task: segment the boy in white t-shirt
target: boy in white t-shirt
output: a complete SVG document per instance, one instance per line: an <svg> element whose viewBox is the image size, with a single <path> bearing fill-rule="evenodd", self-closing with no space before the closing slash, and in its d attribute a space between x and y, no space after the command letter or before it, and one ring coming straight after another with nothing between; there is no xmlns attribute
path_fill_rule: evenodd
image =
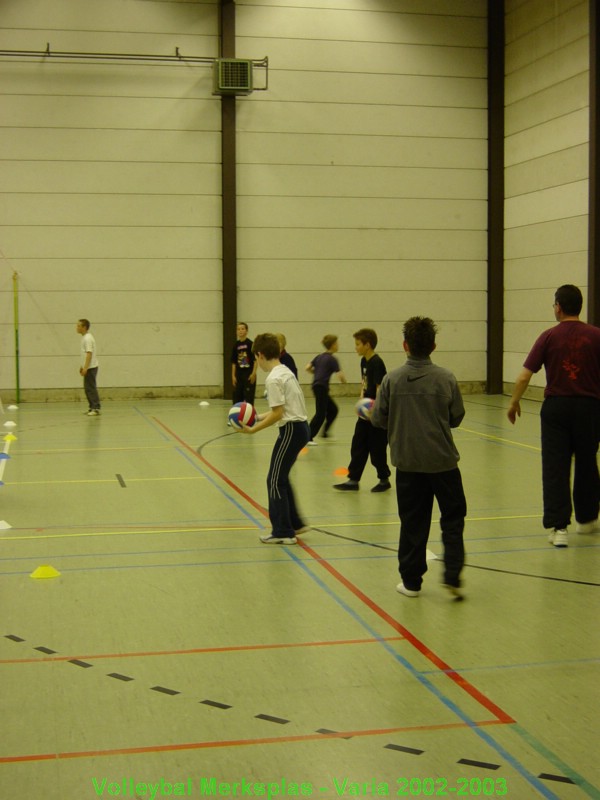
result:
<svg viewBox="0 0 600 800"><path fill-rule="evenodd" d="M98 361L96 351L96 344L94 336L89 332L90 324L89 320L83 318L78 320L76 327L77 332L82 336L81 348L82 360L79 372L84 379L84 389L89 406L87 416L99 416L101 405L97 387Z"/></svg>
<svg viewBox="0 0 600 800"><path fill-rule="evenodd" d="M242 434L253 434L273 425L279 427L279 435L273 448L267 482L269 504L268 508L272 529L271 533L259 537L264 544L297 544L296 534L305 532L307 527L299 515L289 477L289 473L300 452L309 440L310 435L303 393L297 380L289 368L280 363L280 342L275 334L265 333L254 337L253 350L259 367L266 373L265 386L270 411L257 416L257 421L254 426L241 429Z"/></svg>

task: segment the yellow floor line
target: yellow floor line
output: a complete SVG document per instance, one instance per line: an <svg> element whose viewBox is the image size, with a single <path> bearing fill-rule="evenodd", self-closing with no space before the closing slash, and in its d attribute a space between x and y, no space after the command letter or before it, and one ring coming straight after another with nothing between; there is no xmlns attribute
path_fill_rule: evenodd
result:
<svg viewBox="0 0 600 800"><path fill-rule="evenodd" d="M41 534L30 535L8 536L0 537L3 542L7 542L23 540L34 540L68 538L110 536L155 535L161 535L181 533L191 533L225 531L244 531L249 530L256 531L257 528L250 526L216 526L214 527L205 527L162 530L150 530L150 529L135 531L128 530L110 531L84 532Z"/></svg>
<svg viewBox="0 0 600 800"><path fill-rule="evenodd" d="M72 484L114 483L117 483L116 478L110 479L81 479L61 480L27 481L5 482L6 486L11 486L15 487L29 485ZM204 476L196 475L195 476L175 477L137 478L127 478L125 483L144 482L169 481L203 481L207 480Z"/></svg>
<svg viewBox="0 0 600 800"><path fill-rule="evenodd" d="M396 526L399 524L399 520L396 519L391 521L355 522L331 523L325 523L322 527L331 528L375 527ZM538 519L542 518L542 514L525 514L521 515L503 515L497 516L465 517L465 522L492 521L513 520L522 519ZM434 519L435 522L439 522L439 520Z"/></svg>
<svg viewBox="0 0 600 800"><path fill-rule="evenodd" d="M488 434L477 431L461 426L459 430L465 432L471 433L483 438L495 441L506 443L519 447L536 451L537 452L541 452L541 447L533 446L509 439Z"/></svg>

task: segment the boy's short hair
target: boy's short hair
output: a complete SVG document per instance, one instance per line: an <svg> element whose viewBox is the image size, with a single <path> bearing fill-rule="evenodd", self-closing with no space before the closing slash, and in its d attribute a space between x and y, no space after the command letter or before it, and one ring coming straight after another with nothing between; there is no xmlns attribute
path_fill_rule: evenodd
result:
<svg viewBox="0 0 600 800"><path fill-rule="evenodd" d="M403 331L404 339L407 343L410 354L417 358L428 358L435 348L435 341L437 330L435 323L430 318L424 317L416 316L408 319L404 324Z"/></svg>
<svg viewBox="0 0 600 800"><path fill-rule="evenodd" d="M322 341L322 345L328 350L337 342L338 338L336 335L328 334L323 337Z"/></svg>
<svg viewBox="0 0 600 800"><path fill-rule="evenodd" d="M248 324L242 321L238 321L236 325L239 326L243 326L248 332Z"/></svg>
<svg viewBox="0 0 600 800"><path fill-rule="evenodd" d="M574 285L563 285L556 290L555 295L555 302L559 304L564 313L570 316L578 316L581 311L583 303L582 293L578 287Z"/></svg>
<svg viewBox="0 0 600 800"><path fill-rule="evenodd" d="M367 328L362 328L353 334L354 339L358 339L360 341L364 344L370 344L373 350L375 350L378 342L378 338L375 330Z"/></svg>
<svg viewBox="0 0 600 800"><path fill-rule="evenodd" d="M253 343L252 351L255 355L259 353L267 360L278 359L281 351L279 340L276 334L270 333L263 333L256 336Z"/></svg>
<svg viewBox="0 0 600 800"><path fill-rule="evenodd" d="M79 323L87 330L89 330L90 326L90 321L84 318L80 318L82 319L79 319Z"/></svg>

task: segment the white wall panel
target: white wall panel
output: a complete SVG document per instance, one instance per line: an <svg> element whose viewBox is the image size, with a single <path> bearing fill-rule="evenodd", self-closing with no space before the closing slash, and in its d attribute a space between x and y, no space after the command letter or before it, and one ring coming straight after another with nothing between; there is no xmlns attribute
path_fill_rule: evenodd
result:
<svg viewBox="0 0 600 800"><path fill-rule="evenodd" d="M187 383L181 377L180 357L159 354L141 355L134 357L128 354L117 356L101 356L98 376L98 387L101 398L106 397L107 387L131 387L137 389L163 387L178 387L217 386L222 382L222 372L221 355L203 354L198 355L187 353L185 357L187 368ZM83 400L81 385L82 380L78 373L79 354L75 349L69 357L55 357L51 359L55 370L48 372L47 363L48 359L43 356L33 356L23 355L21 362L23 385L32 388L43 388L52 390L65 389L78 390ZM44 388L39 386L39 374L45 374Z"/></svg>
<svg viewBox="0 0 600 800"><path fill-rule="evenodd" d="M213 165L220 162L220 136L219 131L153 130L150 135L145 135L138 130L111 130L78 129L72 130L45 128L42 123L39 128L16 128L12 126L0 127L0 145L4 159L50 162L55 161L78 162L111 162L120 162L124 164L140 163L156 165L185 164L193 171L195 163Z"/></svg>
<svg viewBox="0 0 600 800"><path fill-rule="evenodd" d="M100 5L93 0L78 0L74 2L56 2L50 5L44 0L4 0L2 11L2 27L9 30L23 28L43 31L93 30L109 33L116 31L144 34L150 32L162 34L207 33L207 26L214 26L216 0L196 0L192 3L180 0L173 2L144 2L140 0L125 3L120 0L104 0ZM143 14L143 26L139 23Z"/></svg>
<svg viewBox="0 0 600 800"><path fill-rule="evenodd" d="M546 0L525 0L525 2L507 2L506 30L505 35L506 39L507 73L512 74L524 69L533 61L538 61L547 56L555 57L559 49L566 48L572 42L580 38L587 30L587 5L579 0L563 0L551 3Z"/></svg>
<svg viewBox="0 0 600 800"><path fill-rule="evenodd" d="M323 230L317 238L313 230L305 229L275 229L268 231L251 228L241 229L238 241L242 255L247 259L312 259L328 261L332 259L360 259L365 260L396 259L399 264L404 260L422 259L426 261L438 259L459 261L474 260L483 263L486 257L486 231L386 230ZM356 282L366 283L366 277L363 272L353 277Z"/></svg>
<svg viewBox="0 0 600 800"><path fill-rule="evenodd" d="M485 4L481 3L471 6L479 15L453 17L445 12L425 14L430 7L427 0L408 12L400 6L390 12L382 11L365 1L354 8L319 8L317 3L303 9L292 0L277 7L264 6L260 0L240 4L238 35L243 39L270 35L289 40L300 39L340 41L394 42L400 44L418 44L444 46L456 46L459 41L462 46L480 47L486 37Z"/></svg>
<svg viewBox="0 0 600 800"><path fill-rule="evenodd" d="M485 261L447 261L405 260L400 263L395 259L381 260L368 257L364 260L352 259L308 260L262 259L251 261L240 260L239 265L240 270L239 287L242 293L260 287L269 286L274 275L284 275L286 288L291 292L309 287L315 291L328 290L363 291L364 283L361 277L368 270L369 287L373 290L387 290L402 286L405 292L428 290L433 286L440 291L464 292L469 291L486 291ZM334 305L329 313L332 317L336 310Z"/></svg>
<svg viewBox="0 0 600 800"><path fill-rule="evenodd" d="M141 223L156 229L172 227L192 228L196 226L210 228L219 227L221 219L219 203L209 196L204 197L132 194L66 194L49 192L45 194L20 193L0 198L0 217L5 225L18 226L26 218L29 225L78 226L96 226L133 227Z"/></svg>
<svg viewBox="0 0 600 800"><path fill-rule="evenodd" d="M28 96L12 97L4 97L0 110L0 126L23 127L76 128L145 130L178 129L215 131L219 124L219 105L213 100L170 98L85 97L43 96Z"/></svg>
<svg viewBox="0 0 600 800"><path fill-rule="evenodd" d="M214 353L219 346L219 331L215 332L209 320L205 322L186 322L185 320L141 322L133 318L129 321L114 324L109 321L99 324L92 322L91 329L97 341L98 355L102 361L119 355L124 338L128 343L128 352L133 357L146 356L153 354L178 356L187 354L195 356ZM81 340L75 328L77 317L69 324L61 323L53 325L50 330L44 322L33 323L26 328L23 344L29 353L35 346L44 357L65 357L71 359L71 369L77 371Z"/></svg>
<svg viewBox="0 0 600 800"><path fill-rule="evenodd" d="M477 170L487 170L487 145L485 139L469 138L435 138L404 136L373 136L349 135L344 132L325 135L262 131L254 133L246 132L238 138L238 154L242 176L244 164L268 165L275 164L331 166L338 165L352 165L370 167L412 167L423 168L426 177L429 168Z"/></svg>
<svg viewBox="0 0 600 800"><path fill-rule="evenodd" d="M21 389L56 388L80 384L76 371L79 343L72 327L79 316L91 318L102 355L102 386L187 385L190 381L190 355L199 363L194 380L219 384L214 369L202 369L202 360L211 365L221 361L220 100L212 95L211 65L75 60L52 56L30 59L0 58L0 248L5 269L0 279L0 338L8 345L0 365L0 386L13 386L11 280L13 270L19 275ZM218 52L218 2L189 2L58 0L50 5L39 0L3 3L0 24L0 48L60 51L174 55L177 46L184 55L214 57ZM211 346L199 350L193 336L198 335ZM139 332L140 349L129 338L136 326Z"/></svg>
<svg viewBox="0 0 600 800"><path fill-rule="evenodd" d="M5 291L9 290L9 267L18 267L19 287L20 292L45 292L80 285L89 291L108 291L117 286L119 291L143 290L154 291L167 291L171 288L187 290L221 291L221 268L220 259L184 259L170 258L166 263L164 259L136 257L129 259L109 258L79 258L71 259L42 257L42 259L23 259L6 263L6 273L4 277ZM41 260L44 269L39 269Z"/></svg>
<svg viewBox="0 0 600 800"><path fill-rule="evenodd" d="M238 216L244 228L258 229L262 227L279 228L343 229L396 230L400 219L405 230L479 230L486 228L486 201L476 200L368 198L354 197L343 198L338 196L321 198L253 197L240 198L238 205Z"/></svg>
<svg viewBox="0 0 600 800"><path fill-rule="evenodd" d="M552 305L555 288L565 283L576 283L586 290L588 217L588 165L589 111L588 4L579 0L562 0L558 3L546 3L541 0L509 1L507 5L506 97L505 268L505 381L513 380L539 332L554 325ZM544 374L533 377L532 386L544 386Z"/></svg>
<svg viewBox="0 0 600 800"><path fill-rule="evenodd" d="M486 81L482 78L426 76L341 72L336 60L336 71L318 71L305 69L301 71L272 71L269 80L269 90L259 101L266 102L323 102L327 99L336 103L356 103L359 97L370 105L390 105L411 107L415 105L415 98L427 98L427 104L434 107L483 108L486 103Z"/></svg>
<svg viewBox="0 0 600 800"><path fill-rule="evenodd" d="M505 171L505 190L507 197L513 198L526 193L588 178L589 164L589 156L587 144L581 144L563 150L533 159L527 162L508 166Z"/></svg>
<svg viewBox="0 0 600 800"><path fill-rule="evenodd" d="M47 193L56 192L78 195L84 195L93 191L93 195L137 195L141 196L158 195L165 197L183 195L191 196L220 195L220 166L215 164L181 164L142 162L138 163L101 161L95 162L61 160L57 161L20 160L0 162L0 182L3 192L12 196L43 191ZM39 177L43 171L43 182Z"/></svg>
<svg viewBox="0 0 600 800"><path fill-rule="evenodd" d="M585 35L575 41L568 44L564 49L545 56L539 60L529 64L518 72L512 74L507 89L506 101L509 106L520 101L535 101L536 95L543 92L549 87L557 88L566 81L586 71L589 65L587 55L587 48L588 40Z"/></svg>
<svg viewBox="0 0 600 800"><path fill-rule="evenodd" d="M106 259L117 258L149 259L160 258L165 259L165 270L170 258L197 258L199 254L211 258L220 256L220 231L214 229L141 226L122 228L99 226L61 226L51 225L34 227L23 225L19 226L0 226L0 239L5 258L16 267L20 259L71 258L83 259L91 257Z"/></svg>
<svg viewBox="0 0 600 800"><path fill-rule="evenodd" d="M554 119L558 116L563 116L571 112L579 110L586 105L588 82L587 64L584 71L557 84L547 87L533 95L512 103L506 108L505 128L507 132L514 133Z"/></svg>
<svg viewBox="0 0 600 800"><path fill-rule="evenodd" d="M408 167L344 166L332 165L325 170L317 165L260 165L247 164L239 166L238 191L240 196L311 197L328 197L339 195L343 197L380 198L384 197L413 199L420 198L486 200L481 170L448 168L442 169Z"/></svg>
<svg viewBox="0 0 600 800"><path fill-rule="evenodd" d="M544 155L552 155L563 150L585 143L589 137L589 113L587 107L580 110L564 115L529 129L508 136L506 142L506 164L509 166L529 161Z"/></svg>
<svg viewBox="0 0 600 800"><path fill-rule="evenodd" d="M59 291L40 293L20 293L20 312L32 323L60 324L60 320L71 318L74 322L80 317L86 317L96 324L118 324L121 316L129 322L141 323L149 321L155 324L161 322L175 323L179 320L183 324L200 320L204 323L219 321L220 309L210 292L193 291L149 291L142 289L130 292L95 291L92 298L84 289L74 290L66 288ZM127 315L122 314L126 307ZM23 341L27 338L24 332Z"/></svg>
<svg viewBox="0 0 600 800"><path fill-rule="evenodd" d="M474 293L460 308L456 302L453 309L444 308L444 304L449 302L449 298L429 291L413 292L406 292L402 289L383 291L369 291L369 302L372 308L377 310L375 318L393 322L399 329L407 316L411 316L411 308L419 309L430 308L431 316L467 320L477 320L482 318L482 314L485 310L485 298ZM295 290L293 300L306 309L306 317L315 321L327 314L328 321L343 320L360 320L365 313L364 293L359 290L345 292L343 307L333 307L336 292L311 291L307 289L302 291ZM247 302L247 310L251 317L269 319L265 313L268 309L271 315L280 309L280 319L288 319L287 311L292 299L286 291L272 290L253 295ZM463 293L456 293L454 301ZM425 313L417 311L413 313Z"/></svg>
<svg viewBox="0 0 600 800"><path fill-rule="evenodd" d="M421 0L376 0L376 9L381 12L409 13L413 14L421 12L438 15L461 16L481 16L481 3L477 0L453 0L449 5L446 0L429 0L425 3ZM321 0L321 7L330 10L340 9L345 11L352 10L363 11L367 8L373 8L373 4L365 5L365 0ZM260 0L260 5L267 7L285 7L290 5L289 0ZM311 9L319 6L314 0L295 0L294 4L295 8ZM255 5L257 0L237 0L237 5Z"/></svg>
<svg viewBox="0 0 600 800"><path fill-rule="evenodd" d="M443 108L423 105L406 107L398 106L372 105L368 102L348 104L302 103L252 100L239 105L238 121L240 133L273 131L280 133L300 133L310 120L310 133L373 136L415 136L481 139L486 136L486 113L483 109L464 108Z"/></svg>
<svg viewBox="0 0 600 800"><path fill-rule="evenodd" d="M528 288L549 289L553 291L564 282L564 274L583 274L587 266L587 248L576 251L544 254L507 260L505 267L506 282L514 291Z"/></svg>
<svg viewBox="0 0 600 800"><path fill-rule="evenodd" d="M579 251L585 248L587 232L587 215L573 218L565 218L554 221L508 230L505 235L505 258L509 260L515 258L524 258L547 255L566 254ZM566 274L564 283L572 283Z"/></svg>
<svg viewBox="0 0 600 800"><path fill-rule="evenodd" d="M269 91L239 103L239 135L238 274L241 316L251 321L253 330L284 327L290 352L312 357L305 338L317 343L332 324L340 337L342 357L354 360L352 332L362 326L374 326L380 337L379 351L401 363L401 323L411 314L427 314L447 321L450 308L461 309L458 325L446 330L448 351L460 353L460 325L476 320L469 348L480 354L485 351L486 166L486 118L485 3L457 3L440 10L439 2L329 3L245 0L238 4L239 53L262 52L270 56ZM485 379L485 358L456 360L460 370L468 365L469 379Z"/></svg>
<svg viewBox="0 0 600 800"><path fill-rule="evenodd" d="M524 194L506 200L505 211L505 220L507 228L514 228L541 223L556 219L560 220L566 217L575 217L587 214L588 200L588 180L582 180Z"/></svg>

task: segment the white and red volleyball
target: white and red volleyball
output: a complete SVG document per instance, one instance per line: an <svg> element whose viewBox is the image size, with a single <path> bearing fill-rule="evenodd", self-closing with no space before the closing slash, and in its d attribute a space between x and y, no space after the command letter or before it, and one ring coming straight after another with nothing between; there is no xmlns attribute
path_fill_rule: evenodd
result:
<svg viewBox="0 0 600 800"><path fill-rule="evenodd" d="M228 419L232 426L239 429L246 427L252 427L256 421L256 412L252 404L243 401L237 403L231 407L228 413Z"/></svg>
<svg viewBox="0 0 600 800"><path fill-rule="evenodd" d="M357 415L362 419L366 420L370 419L371 414L375 401L373 398L362 398L356 403L355 408Z"/></svg>

